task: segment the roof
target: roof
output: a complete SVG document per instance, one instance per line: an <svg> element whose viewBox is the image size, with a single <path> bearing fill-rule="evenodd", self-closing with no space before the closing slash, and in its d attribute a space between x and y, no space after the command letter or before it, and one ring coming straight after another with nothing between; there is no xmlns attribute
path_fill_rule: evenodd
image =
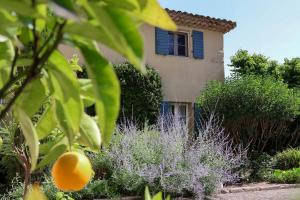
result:
<svg viewBox="0 0 300 200"><path fill-rule="evenodd" d="M166 10L170 16L177 25L188 26L188 27L204 29L214 31L225 33L226 33L235 28L237 23L229 20L214 18L207 16L206 16L195 14L167 9Z"/></svg>

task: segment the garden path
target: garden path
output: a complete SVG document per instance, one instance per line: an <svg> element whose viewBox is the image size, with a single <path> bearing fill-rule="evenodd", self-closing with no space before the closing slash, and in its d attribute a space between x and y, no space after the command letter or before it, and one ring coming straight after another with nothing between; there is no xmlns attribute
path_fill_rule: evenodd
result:
<svg viewBox="0 0 300 200"><path fill-rule="evenodd" d="M212 198L210 199L215 200L300 200L300 189L298 188L293 188L289 189L282 189L272 190L254 191L235 193L219 194Z"/></svg>

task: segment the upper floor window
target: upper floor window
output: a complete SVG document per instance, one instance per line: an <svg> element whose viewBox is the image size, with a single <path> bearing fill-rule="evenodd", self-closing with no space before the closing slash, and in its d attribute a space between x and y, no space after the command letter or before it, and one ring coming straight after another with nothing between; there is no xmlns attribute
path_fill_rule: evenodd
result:
<svg viewBox="0 0 300 200"><path fill-rule="evenodd" d="M188 35L187 33L177 32L169 32L156 27L155 30L155 53L161 55L168 55L185 56L189 56L188 54L189 50L188 43ZM192 30L191 38L192 40L191 45L192 43L192 49L191 47L193 57L196 59L204 59L204 36L203 32L194 30Z"/></svg>
<svg viewBox="0 0 300 200"><path fill-rule="evenodd" d="M187 38L187 34L185 33L180 33L168 32L169 40L168 46L169 48L169 55L186 56L188 56Z"/></svg>

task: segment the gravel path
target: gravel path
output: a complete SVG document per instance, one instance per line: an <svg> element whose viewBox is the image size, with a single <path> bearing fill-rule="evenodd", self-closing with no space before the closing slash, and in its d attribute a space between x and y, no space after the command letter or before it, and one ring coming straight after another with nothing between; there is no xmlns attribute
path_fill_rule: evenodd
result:
<svg viewBox="0 0 300 200"><path fill-rule="evenodd" d="M298 188L296 189L286 189L272 190L260 191L246 192L236 193L220 194L211 199L216 200L300 200L300 189Z"/></svg>

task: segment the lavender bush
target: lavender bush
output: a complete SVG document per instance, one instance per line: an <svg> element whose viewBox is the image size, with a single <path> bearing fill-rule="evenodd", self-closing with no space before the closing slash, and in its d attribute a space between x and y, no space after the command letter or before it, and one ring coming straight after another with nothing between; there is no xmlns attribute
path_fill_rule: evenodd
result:
<svg viewBox="0 0 300 200"><path fill-rule="evenodd" d="M112 164L114 179L122 183L127 190L134 190L139 187L135 183L142 184L146 184L153 188L177 195L191 194L200 199L205 195L211 194L214 190L218 188L225 182L231 182L236 180L237 178L232 169L239 167L242 163L243 151L232 147L231 143L225 135L223 130L220 126L220 121L212 116L207 122L203 123L199 135L196 139L191 139L187 127L177 119L168 120L168 125L163 119L155 126L145 126L143 130L138 130L134 125L129 123L125 125L119 126L113 139L112 144L106 151L107 158Z"/></svg>

